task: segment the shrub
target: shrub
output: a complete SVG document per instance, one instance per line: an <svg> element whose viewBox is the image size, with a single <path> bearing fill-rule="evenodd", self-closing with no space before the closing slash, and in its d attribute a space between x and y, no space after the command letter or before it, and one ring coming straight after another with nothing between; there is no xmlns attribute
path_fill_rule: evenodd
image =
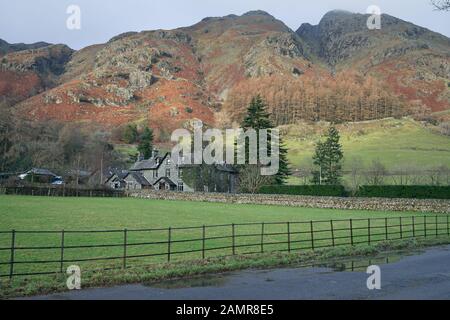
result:
<svg viewBox="0 0 450 320"><path fill-rule="evenodd" d="M259 193L266 194L279 194L298 195L321 196L330 196L343 197L348 195L347 191L345 190L344 186L340 185L280 185L272 185L268 186L264 186L260 188Z"/></svg>
<svg viewBox="0 0 450 320"><path fill-rule="evenodd" d="M450 186L428 186L406 185L388 185L374 186L361 186L356 193L356 197L372 197L395 198L407 198L430 199L450 199Z"/></svg>

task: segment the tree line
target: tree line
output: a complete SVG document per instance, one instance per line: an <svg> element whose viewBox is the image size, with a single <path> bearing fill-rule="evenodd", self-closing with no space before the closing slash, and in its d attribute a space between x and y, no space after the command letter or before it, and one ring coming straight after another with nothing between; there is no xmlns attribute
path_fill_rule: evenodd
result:
<svg viewBox="0 0 450 320"><path fill-rule="evenodd" d="M33 167L49 169L57 174L63 175L69 171L86 171L97 174L96 183L100 184L102 171L108 167L120 167L124 165L125 161L110 142L111 138L109 132L99 127L92 125L87 126L82 124L66 123L65 124L53 121L32 121L12 114L8 109L3 109L0 121L0 172L7 173L14 173L23 172Z"/></svg>
<svg viewBox="0 0 450 320"><path fill-rule="evenodd" d="M267 104L267 112L271 115L271 119L274 125L294 124L300 120L315 121L350 122L371 120L389 117L398 117L408 114L422 114L427 112L427 108L421 105L405 105L401 98L397 97L385 83L371 76L366 76L350 71L337 73L334 77L324 75L306 76L288 81L284 78L276 76L254 79L248 79L239 83L231 90L223 107L221 121L225 127L234 123L238 124L245 116L247 106L255 92L260 94Z"/></svg>

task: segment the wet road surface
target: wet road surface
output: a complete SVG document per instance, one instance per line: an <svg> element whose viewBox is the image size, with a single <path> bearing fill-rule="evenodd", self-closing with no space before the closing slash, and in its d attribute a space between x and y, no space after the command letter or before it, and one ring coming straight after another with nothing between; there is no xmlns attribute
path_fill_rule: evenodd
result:
<svg viewBox="0 0 450 320"><path fill-rule="evenodd" d="M450 245L412 253L408 255L390 254L381 255L374 258L338 260L324 265L305 267L295 267L264 270L247 270L199 277L191 279L167 281L158 283L127 285L104 288L94 288L31 298L33 299L146 299L155 300L159 299L186 300L268 299L272 300L291 299L450 299ZM368 276L365 271L369 265L379 265L381 269L381 290L368 290L366 283Z"/></svg>

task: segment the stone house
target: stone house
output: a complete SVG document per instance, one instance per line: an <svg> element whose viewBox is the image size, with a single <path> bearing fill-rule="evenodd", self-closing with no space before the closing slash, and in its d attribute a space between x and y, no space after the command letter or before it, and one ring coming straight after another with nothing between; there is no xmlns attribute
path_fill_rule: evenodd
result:
<svg viewBox="0 0 450 320"><path fill-rule="evenodd" d="M157 190L169 190L190 192L188 191L195 191L182 180L183 169L179 165L172 160L170 153L167 153L161 157L155 149L152 155L149 159L143 159L137 162L131 167L130 172L138 172Z"/></svg>
<svg viewBox="0 0 450 320"><path fill-rule="evenodd" d="M127 172L116 171L112 172L111 172L104 183L106 186L112 189L120 190L124 190L126 187L126 183L124 179L125 175L126 177Z"/></svg>
<svg viewBox="0 0 450 320"><path fill-rule="evenodd" d="M124 176L123 180L125 183L125 188L128 190L134 190L149 189L153 186L145 178L140 172L129 172Z"/></svg>
<svg viewBox="0 0 450 320"><path fill-rule="evenodd" d="M185 181L189 176L191 177L190 182L191 187L194 191L203 192L235 193L238 193L239 187L239 176L237 171L234 166L226 164L216 164L212 165L180 165L180 167L185 173Z"/></svg>
<svg viewBox="0 0 450 320"><path fill-rule="evenodd" d="M192 192L196 191L205 192L214 192L237 193L238 189L238 175L236 170L231 166L225 164L221 165L202 166L194 165L184 165L181 158L179 164L172 158L170 153L165 153L161 157L155 149L149 159L140 159L125 173L115 172L106 182L107 185L114 189L138 190L145 189L164 190L186 192ZM189 176L197 176L197 172L206 167L209 174L208 178L203 179L202 177L192 180L188 184L186 181ZM183 172L185 172L187 177L183 177Z"/></svg>

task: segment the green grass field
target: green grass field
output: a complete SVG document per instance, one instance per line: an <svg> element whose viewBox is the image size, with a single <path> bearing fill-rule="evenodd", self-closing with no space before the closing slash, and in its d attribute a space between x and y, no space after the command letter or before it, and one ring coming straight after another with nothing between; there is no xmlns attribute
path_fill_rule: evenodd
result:
<svg viewBox="0 0 450 320"><path fill-rule="evenodd" d="M124 235L123 229L127 227L127 256L152 255L144 258L127 258L127 265L133 265L163 262L167 260L168 244L168 229L158 230L132 231L132 229L152 229L172 227L171 236L171 252L173 261L202 258L202 225L222 225L207 228L205 245L206 257L232 255L232 229L230 224L259 223L235 226L235 254L261 252L261 222L267 223L264 227L264 251L287 250L287 222L290 221L290 238L292 251L310 248L313 241L316 248L332 245L330 220L353 219L354 242L368 242L368 218L377 219L371 221L371 241L385 239L385 217L389 217L388 224L389 239L412 236L412 216L418 214L406 213L348 210L312 209L276 206L248 205L116 198L59 198L12 196L0 196L0 230L8 232L0 234L0 255L1 264L10 260L11 230L16 229L15 247L24 249L15 249L14 273L41 272L57 272L60 267L62 230L64 229L64 267L75 263L87 269L122 266ZM335 221L333 225L336 245L350 244L349 221ZM435 215L428 217L427 234L435 235ZM447 216L441 215L438 219L439 233L446 233ZM416 235L424 234L423 217L415 219L416 225L415 229ZM106 233L72 233L69 231L101 230L118 230ZM19 261L53 260L51 263L24 264ZM314 224L314 240L310 234L310 220L323 221ZM9 265L0 264L0 274L9 273ZM57 232L26 234L20 231L40 231L44 230ZM112 257L118 257L95 262L88 259ZM91 248L90 245L108 244L114 246ZM404 226L400 232L399 217L403 217ZM184 230L176 229L176 227L201 227ZM30 247L46 247L42 251ZM81 245L85 248L70 248ZM79 262L79 258L88 260Z"/></svg>
<svg viewBox="0 0 450 320"><path fill-rule="evenodd" d="M357 160L365 167L369 167L373 160L378 160L385 165L388 170L409 169L431 169L444 165L450 165L450 137L439 134L433 127L427 127L411 119L386 119L382 120L346 124L337 126L340 131L344 154L344 170L351 170L353 163ZM288 158L291 165L294 169L310 168L316 143L320 138L327 126L322 124L309 125L310 124L292 125L284 127L286 142L289 151ZM294 178L291 182L300 183Z"/></svg>

